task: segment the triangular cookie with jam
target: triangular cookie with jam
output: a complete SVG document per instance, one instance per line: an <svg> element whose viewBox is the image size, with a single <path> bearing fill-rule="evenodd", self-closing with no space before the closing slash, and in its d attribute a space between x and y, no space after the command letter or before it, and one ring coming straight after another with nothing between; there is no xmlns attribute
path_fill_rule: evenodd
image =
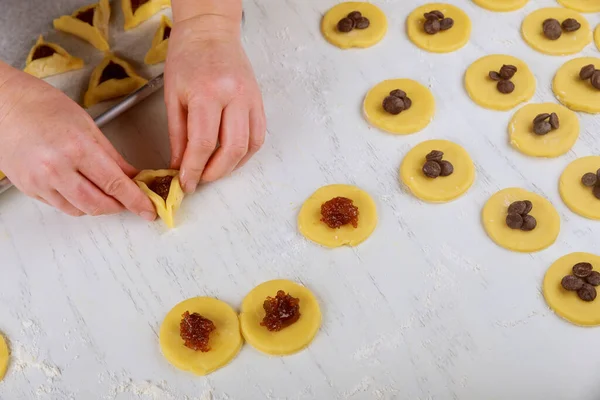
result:
<svg viewBox="0 0 600 400"><path fill-rule="evenodd" d="M159 216L169 228L174 228L174 215L179 208L184 197L184 193L181 187L179 179L179 170L164 169L162 170L143 170L133 179L140 188L150 199L154 205Z"/></svg>
<svg viewBox="0 0 600 400"><path fill-rule="evenodd" d="M122 0L122 8L125 18L124 30L129 30L134 28L151 17L162 9L167 8L171 6L171 0Z"/></svg>
<svg viewBox="0 0 600 400"><path fill-rule="evenodd" d="M151 47L145 57L145 63L149 65L161 63L165 61L167 54L169 40L172 28L172 24L168 17L163 15L159 27L154 36Z"/></svg>
<svg viewBox="0 0 600 400"><path fill-rule="evenodd" d="M64 73L70 71L80 69L85 65L83 60L72 56L63 48L56 44L45 41L41 35L40 35L36 43L30 51L26 61L26 65L24 71L31 75L35 76L39 78L43 78Z"/></svg>
<svg viewBox="0 0 600 400"><path fill-rule="evenodd" d="M72 15L64 16L54 20L53 24L55 29L74 35L88 42L101 51L109 51L108 36L108 31L110 15L110 7L109 0L100 0L98 3L82 7L75 11Z"/></svg>
<svg viewBox="0 0 600 400"><path fill-rule="evenodd" d="M92 73L87 91L84 97L84 106L88 108L100 102L128 95L146 84L147 80L138 75L130 64L123 60L118 58L111 54L107 54L104 60L96 67Z"/></svg>

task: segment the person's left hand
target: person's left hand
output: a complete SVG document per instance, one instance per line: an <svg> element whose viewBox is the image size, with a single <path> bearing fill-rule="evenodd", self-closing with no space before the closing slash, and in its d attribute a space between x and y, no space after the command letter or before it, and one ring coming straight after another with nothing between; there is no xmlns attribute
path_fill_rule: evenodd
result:
<svg viewBox="0 0 600 400"><path fill-rule="evenodd" d="M193 192L200 181L213 181L225 176L248 161L263 144L265 135L265 119L262 97L252 70L241 43L239 22L219 16L205 15L176 22L169 40L169 47L165 71L165 101L167 108L171 153L171 167L179 170L185 192Z"/></svg>

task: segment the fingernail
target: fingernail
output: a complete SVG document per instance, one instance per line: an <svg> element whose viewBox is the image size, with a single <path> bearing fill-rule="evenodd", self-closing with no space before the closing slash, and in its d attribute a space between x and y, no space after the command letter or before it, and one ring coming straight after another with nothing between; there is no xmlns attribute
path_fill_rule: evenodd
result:
<svg viewBox="0 0 600 400"><path fill-rule="evenodd" d="M192 193L196 190L197 184L195 181L187 181L185 185L185 191L188 193Z"/></svg>
<svg viewBox="0 0 600 400"><path fill-rule="evenodd" d="M148 221L154 221L156 217L154 213L146 211L142 212L141 212L140 216L144 219Z"/></svg>

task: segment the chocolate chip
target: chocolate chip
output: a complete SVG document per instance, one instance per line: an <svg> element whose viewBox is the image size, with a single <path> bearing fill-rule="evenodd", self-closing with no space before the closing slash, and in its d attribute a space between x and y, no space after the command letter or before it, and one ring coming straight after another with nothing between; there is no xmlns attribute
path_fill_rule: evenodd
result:
<svg viewBox="0 0 600 400"><path fill-rule="evenodd" d="M593 269L593 267L590 263L586 262L582 262L575 264L572 268L572 274L577 277L582 278L589 276Z"/></svg>
<svg viewBox="0 0 600 400"><path fill-rule="evenodd" d="M441 168L440 164L436 161L427 161L424 165L422 169L424 175L430 178L437 178L441 173Z"/></svg>
<svg viewBox="0 0 600 400"><path fill-rule="evenodd" d="M571 32L576 31L580 29L581 25L577 20L572 18L568 18L562 22L562 29L567 32Z"/></svg>
<svg viewBox="0 0 600 400"><path fill-rule="evenodd" d="M365 17L361 17L355 24L355 28L360 30L368 28L370 25L370 21L369 19Z"/></svg>
<svg viewBox="0 0 600 400"><path fill-rule="evenodd" d="M412 102L410 98L407 97L403 99L404 103L404 111L408 110L412 106Z"/></svg>
<svg viewBox="0 0 600 400"><path fill-rule="evenodd" d="M592 192L594 196L598 199L600 199L600 185L595 185Z"/></svg>
<svg viewBox="0 0 600 400"><path fill-rule="evenodd" d="M521 226L521 230L526 231L531 231L536 228L537 224L537 223L536 219L532 216L530 215L526 215L522 217L523 219L523 225Z"/></svg>
<svg viewBox="0 0 600 400"><path fill-rule="evenodd" d="M444 153L442 151L436 150L432 150L431 152L426 155L426 160L429 161L441 161L443 157Z"/></svg>
<svg viewBox="0 0 600 400"><path fill-rule="evenodd" d="M544 121L550 117L550 114L546 113L541 113L543 114L539 114L534 118L533 122L534 124L540 122Z"/></svg>
<svg viewBox="0 0 600 400"><path fill-rule="evenodd" d="M447 30L453 27L454 23L454 20L451 18L445 18L440 21L440 30L443 31Z"/></svg>
<svg viewBox="0 0 600 400"><path fill-rule="evenodd" d="M591 82L592 86L596 88L596 89L600 89L600 70L596 70L593 74L591 78Z"/></svg>
<svg viewBox="0 0 600 400"><path fill-rule="evenodd" d="M600 180L600 169L598 169L597 172L598 179Z"/></svg>
<svg viewBox="0 0 600 400"><path fill-rule="evenodd" d="M551 40L557 40L562 34L562 29L560 24L558 20L552 18L546 19L543 23L543 32L546 37Z"/></svg>
<svg viewBox="0 0 600 400"><path fill-rule="evenodd" d="M591 187L595 186L598 181L598 175L593 173L587 173L582 176L581 181L584 186Z"/></svg>
<svg viewBox="0 0 600 400"><path fill-rule="evenodd" d="M443 160L439 162L441 169L441 171L440 176L444 177L448 176L452 174L454 170L453 166L449 161Z"/></svg>
<svg viewBox="0 0 600 400"><path fill-rule="evenodd" d="M509 80L502 80L497 83L497 89L500 93L505 94L509 94L513 92L515 88L515 85Z"/></svg>
<svg viewBox="0 0 600 400"><path fill-rule="evenodd" d="M517 214L521 215L525 214L526 205L524 201L516 201L512 203L511 203L508 208L508 214Z"/></svg>
<svg viewBox="0 0 600 400"><path fill-rule="evenodd" d="M577 292L578 295L581 300L588 302L594 301L597 296L597 292L594 286L591 285L587 283L583 283L583 285Z"/></svg>
<svg viewBox="0 0 600 400"><path fill-rule="evenodd" d="M345 33L347 33L353 30L355 26L355 21L350 18L345 17L347 18L342 18L338 23L337 27L338 31Z"/></svg>
<svg viewBox="0 0 600 400"><path fill-rule="evenodd" d="M527 214L530 213L533 207L532 202L528 200L524 200L523 202L525 203L525 209L523 213L523 214Z"/></svg>
<svg viewBox="0 0 600 400"><path fill-rule="evenodd" d="M559 123L559 119L557 114L553 112L553 113L550 114L549 122L552 128L554 129L558 129L560 125Z"/></svg>
<svg viewBox="0 0 600 400"><path fill-rule="evenodd" d="M495 80L493 81L498 81L502 80L502 79L499 73L495 71L490 71L489 74L490 79Z"/></svg>
<svg viewBox="0 0 600 400"><path fill-rule="evenodd" d="M424 14L424 17L427 19L435 19L433 18L440 19L444 19L445 17L443 13L441 11L437 10L434 10Z"/></svg>
<svg viewBox="0 0 600 400"><path fill-rule="evenodd" d="M404 109L404 101L401 99L397 97L393 96L388 96L384 99L383 103L383 107L385 111L391 114L396 115L403 111Z"/></svg>
<svg viewBox="0 0 600 400"><path fill-rule="evenodd" d="M361 12L357 11L352 11L346 16L356 22L358 22L362 17L362 16Z"/></svg>
<svg viewBox="0 0 600 400"><path fill-rule="evenodd" d="M394 96L402 99L406 98L407 95L406 94L403 90L399 89L394 89L396 90L392 90L389 94L391 95L389 96Z"/></svg>
<svg viewBox="0 0 600 400"><path fill-rule="evenodd" d="M440 23L438 19L427 19L424 24L424 31L428 34L435 34L439 32L441 28L441 27Z"/></svg>
<svg viewBox="0 0 600 400"><path fill-rule="evenodd" d="M561 286L566 290L572 291L576 291L582 288L585 282L581 279L572 275L566 275L561 281Z"/></svg>
<svg viewBox="0 0 600 400"><path fill-rule="evenodd" d="M514 229L520 229L523 225L523 218L520 214L512 213L507 215L506 219L506 223L509 228Z"/></svg>
<svg viewBox="0 0 600 400"><path fill-rule="evenodd" d="M590 64L583 67L582 68L579 75L582 80L586 80L591 78L595 71L595 66L592 64Z"/></svg>
<svg viewBox="0 0 600 400"><path fill-rule="evenodd" d="M540 135L544 135L548 133L552 130L552 126L551 125L548 121L540 121L542 122L535 123L533 129L535 134Z"/></svg>
<svg viewBox="0 0 600 400"><path fill-rule="evenodd" d="M600 272L596 271L591 271L590 275L588 275L585 279L587 283L593 286L600 286Z"/></svg>
<svg viewBox="0 0 600 400"><path fill-rule="evenodd" d="M517 71L517 67L516 67L512 65L503 65L500 70L499 73L501 77L501 78L506 80L510 79L514 76Z"/></svg>

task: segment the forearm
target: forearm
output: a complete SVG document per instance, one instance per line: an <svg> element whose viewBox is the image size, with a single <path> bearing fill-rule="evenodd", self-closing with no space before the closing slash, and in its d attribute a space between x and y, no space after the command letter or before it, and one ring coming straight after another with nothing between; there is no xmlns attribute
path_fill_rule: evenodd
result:
<svg viewBox="0 0 600 400"><path fill-rule="evenodd" d="M179 22L191 19L196 19L206 24L207 31L211 30L216 31L229 31L235 33L239 32L242 13L242 0L172 0L173 15L175 24Z"/></svg>

